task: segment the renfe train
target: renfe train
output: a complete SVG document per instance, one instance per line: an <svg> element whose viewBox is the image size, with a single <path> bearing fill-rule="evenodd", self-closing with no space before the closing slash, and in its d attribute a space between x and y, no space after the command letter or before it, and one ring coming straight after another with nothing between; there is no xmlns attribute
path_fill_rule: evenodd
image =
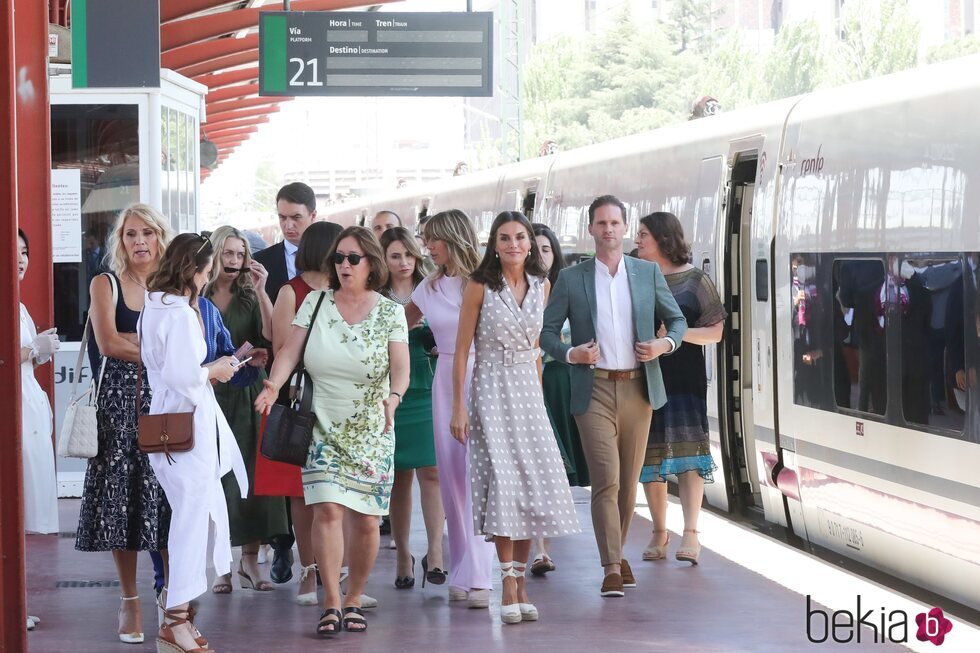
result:
<svg viewBox="0 0 980 653"><path fill-rule="evenodd" d="M712 451L722 473L707 489L708 502L723 510L754 508L804 539L887 572L974 609L980 609L980 391L977 386L980 297L980 55L721 115L554 155L323 209L320 216L346 225L367 220L379 209L394 209L410 227L419 217L449 208L465 210L484 239L497 212L518 209L555 229L566 251L588 253L587 207L595 196L612 192L628 204L630 229L648 212L667 209L680 217L692 246L694 263L711 273L731 313L723 342L707 352Z"/></svg>

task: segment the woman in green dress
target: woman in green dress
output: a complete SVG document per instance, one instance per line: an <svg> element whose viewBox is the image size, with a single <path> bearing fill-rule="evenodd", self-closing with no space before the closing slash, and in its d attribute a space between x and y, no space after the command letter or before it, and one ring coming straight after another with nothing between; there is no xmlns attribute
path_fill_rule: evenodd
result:
<svg viewBox="0 0 980 653"><path fill-rule="evenodd" d="M216 305L236 347L240 347L247 342L256 348L247 355L260 363L248 377L215 387L215 395L240 447L249 479L249 496L242 500L236 481L229 475L223 479L229 519L232 546L242 546L242 552L238 573L242 589L273 590L273 584L263 576L257 558L260 544L275 535L286 531L287 525L284 502L277 497L256 496L254 492L255 468L260 418L251 406L262 389L265 377L264 366L271 335L272 304L265 290L267 273L263 266L252 259L247 237L241 231L229 226L222 226L211 234L215 257L211 281L205 289L204 296ZM217 576L212 586L213 593L222 594L232 592L231 575Z"/></svg>
<svg viewBox="0 0 980 653"><path fill-rule="evenodd" d="M398 304L379 294L389 274L380 245L369 229L357 226L341 232L325 264L330 290L310 292L298 311L290 335L276 356L271 375L255 403L256 411L267 413L301 357L313 383L313 409L316 419L308 460L302 475L305 503L314 507L313 546L324 589L323 611L316 629L317 635L335 635L341 627L350 632L365 632L368 626L361 608L361 597L379 548L378 517L387 513L394 470L394 414L409 385L410 363L405 312ZM344 550L343 526L346 519L350 526L350 572L346 596L341 596L339 579Z"/></svg>
<svg viewBox="0 0 980 653"><path fill-rule="evenodd" d="M428 351L435 345L431 331L423 321L409 330L409 349L411 364L411 376L408 390L395 415L395 472L390 505L391 534L397 549L395 588L408 589L414 587L414 558L411 554L409 538L411 523L413 491L413 476L418 478L423 516L426 527L428 545L426 554L422 559L423 579L436 584L444 584L447 574L443 569L442 539L445 517L442 505L433 435L431 390L436 360ZM404 227L386 229L379 237L389 271L389 279L381 293L403 307L410 303L412 292L431 270L420 250L412 233Z"/></svg>
<svg viewBox="0 0 980 653"><path fill-rule="evenodd" d="M590 485L589 473L577 426L571 414L569 365L563 361L556 360L544 354L542 375L544 401L554 431L570 485L582 487ZM534 222L533 229L537 246L545 266L549 270L548 277L553 287L564 264L564 260L558 239L552 230L544 224ZM542 576L556 568L547 548L548 539L538 539L535 543L536 555L531 566L531 575ZM566 325L562 332L562 340L570 343L570 332Z"/></svg>

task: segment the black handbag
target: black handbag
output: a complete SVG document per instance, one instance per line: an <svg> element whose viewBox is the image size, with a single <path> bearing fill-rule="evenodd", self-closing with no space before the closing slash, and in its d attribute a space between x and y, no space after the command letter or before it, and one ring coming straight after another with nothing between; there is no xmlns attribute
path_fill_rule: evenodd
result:
<svg viewBox="0 0 980 653"><path fill-rule="evenodd" d="M316 417L312 409L313 399L313 383L304 366L305 350L317 316L326 293L324 292L317 301L304 342L300 358L287 386L299 386L287 405L274 404L265 420L265 425L260 448L260 453L269 460L300 466L306 465L312 440Z"/></svg>

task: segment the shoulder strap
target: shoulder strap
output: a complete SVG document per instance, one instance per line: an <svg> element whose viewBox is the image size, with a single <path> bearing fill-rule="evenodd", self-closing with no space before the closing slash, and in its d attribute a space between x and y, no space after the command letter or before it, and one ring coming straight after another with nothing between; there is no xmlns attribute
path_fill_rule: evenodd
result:
<svg viewBox="0 0 980 653"><path fill-rule="evenodd" d="M295 373L302 373L305 369L304 359L305 357L305 351L317 316L326 293L326 291L321 291L321 295L317 302L306 334L304 340L303 348L300 357Z"/></svg>
<svg viewBox="0 0 980 653"><path fill-rule="evenodd" d="M87 317L74 370L75 380L70 394L69 403L75 399L81 376L80 372L84 358L89 342L90 334L92 329L91 322L91 306ZM117 282L111 274L105 273L98 276L105 276L109 281L114 307L117 303L118 299ZM106 363L106 356L101 354L102 361L98 377L96 377L93 369L93 382L96 395L100 386Z"/></svg>

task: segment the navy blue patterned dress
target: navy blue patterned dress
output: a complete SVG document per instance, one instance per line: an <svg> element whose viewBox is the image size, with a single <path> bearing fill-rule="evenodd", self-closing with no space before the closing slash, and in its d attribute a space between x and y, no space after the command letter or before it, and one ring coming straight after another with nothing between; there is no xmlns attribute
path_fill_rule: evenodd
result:
<svg viewBox="0 0 980 653"><path fill-rule="evenodd" d="M703 347L689 343L680 343L677 352L659 359L667 397L667 405L653 412L646 455L639 482L665 482L667 476L695 470L707 482L713 482L712 472L717 468L710 453L706 397L707 381ZM727 313L712 282L699 268L664 275L667 283L689 326L693 328L711 326L727 317Z"/></svg>

